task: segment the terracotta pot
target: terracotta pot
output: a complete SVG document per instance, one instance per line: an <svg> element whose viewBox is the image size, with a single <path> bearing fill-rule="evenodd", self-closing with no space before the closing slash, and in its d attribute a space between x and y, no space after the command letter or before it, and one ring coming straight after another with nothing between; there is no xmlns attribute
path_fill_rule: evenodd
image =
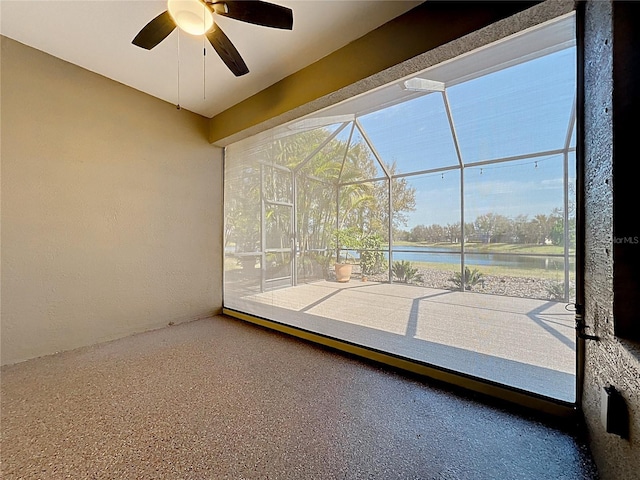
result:
<svg viewBox="0 0 640 480"><path fill-rule="evenodd" d="M336 280L342 283L349 282L351 276L352 270L352 264L340 264L336 263L335 268Z"/></svg>

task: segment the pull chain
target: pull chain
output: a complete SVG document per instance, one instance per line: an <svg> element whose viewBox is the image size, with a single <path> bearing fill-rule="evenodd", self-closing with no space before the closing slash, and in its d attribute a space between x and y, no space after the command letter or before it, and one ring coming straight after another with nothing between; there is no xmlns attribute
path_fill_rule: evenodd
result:
<svg viewBox="0 0 640 480"><path fill-rule="evenodd" d="M206 33L203 37L203 99L206 100ZM206 14L205 10L208 8L203 2L203 31L206 27L205 22Z"/></svg>
<svg viewBox="0 0 640 480"><path fill-rule="evenodd" d="M177 109L179 110L181 109L180 104L180 29L177 29L177 84Z"/></svg>

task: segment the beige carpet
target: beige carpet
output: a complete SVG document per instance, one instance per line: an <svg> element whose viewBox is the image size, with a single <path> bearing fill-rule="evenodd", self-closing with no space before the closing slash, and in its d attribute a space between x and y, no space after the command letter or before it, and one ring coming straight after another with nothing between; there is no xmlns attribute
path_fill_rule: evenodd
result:
<svg viewBox="0 0 640 480"><path fill-rule="evenodd" d="M1 368L1 478L6 479L476 479L597 479L597 474L585 444L572 431L490 406L367 363L231 319L218 317L165 328L98 345Z"/></svg>

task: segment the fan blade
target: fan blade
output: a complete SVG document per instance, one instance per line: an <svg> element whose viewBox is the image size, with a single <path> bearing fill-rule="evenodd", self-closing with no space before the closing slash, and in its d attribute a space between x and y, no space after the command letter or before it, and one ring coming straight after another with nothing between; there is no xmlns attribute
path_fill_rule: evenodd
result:
<svg viewBox="0 0 640 480"><path fill-rule="evenodd" d="M240 76L249 72L248 68L237 50L226 35L219 27L216 23L213 28L205 34L211 44L223 61L235 76Z"/></svg>
<svg viewBox="0 0 640 480"><path fill-rule="evenodd" d="M153 48L168 36L176 27L176 25L168 11L165 11L149 22L135 37L132 42L135 45L150 50Z"/></svg>
<svg viewBox="0 0 640 480"><path fill-rule="evenodd" d="M214 11L223 16L258 25L282 29L292 30L293 26L293 14L291 9L286 7L258 0L225 0L227 1L217 2L213 4Z"/></svg>

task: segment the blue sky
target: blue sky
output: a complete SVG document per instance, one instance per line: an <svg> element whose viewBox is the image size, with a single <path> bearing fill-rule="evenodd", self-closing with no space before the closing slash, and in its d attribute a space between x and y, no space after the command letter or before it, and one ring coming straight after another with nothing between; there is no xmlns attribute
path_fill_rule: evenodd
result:
<svg viewBox="0 0 640 480"><path fill-rule="evenodd" d="M564 148L575 97L576 48L570 48L448 88L447 92L464 164L493 159ZM563 203L563 155L555 155L487 166L465 169L465 221L471 221L479 214L491 212L508 216L548 214ZM397 161L399 172L409 172L459 164L457 158L441 94L434 93L362 117L360 121L382 158L388 162ZM408 229L418 224L445 224L459 221L460 198L459 171L450 171L443 174L406 178L416 189L417 210L409 215ZM569 177L575 178L575 156L570 155Z"/></svg>
<svg viewBox="0 0 640 480"><path fill-rule="evenodd" d="M465 222L469 222L479 215L490 212L498 213L513 218L519 215L527 215L531 218L539 213L550 214L554 208L561 208L563 204L563 164L561 156L540 158L536 161L531 159L507 164L497 164L481 168L477 167L465 169ZM460 218L460 171L450 171L442 173L407 178L416 191L417 210L408 214L408 229L419 224L445 224L458 222ZM575 156L570 154L569 170L575 169Z"/></svg>

